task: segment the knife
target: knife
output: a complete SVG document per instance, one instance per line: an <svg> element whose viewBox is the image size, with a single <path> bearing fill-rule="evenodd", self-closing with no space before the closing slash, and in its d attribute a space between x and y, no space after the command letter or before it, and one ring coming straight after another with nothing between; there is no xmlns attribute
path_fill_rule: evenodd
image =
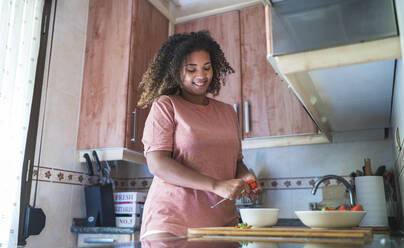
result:
<svg viewBox="0 0 404 248"><path fill-rule="evenodd" d="M229 200L227 198L223 198L223 199L217 202L213 205L210 206L210 208L214 208L218 205L225 201L225 200ZM241 192L242 195L245 191L244 188Z"/></svg>
<svg viewBox="0 0 404 248"><path fill-rule="evenodd" d="M210 206L210 208L214 208L218 205L225 201L226 199L227 201L227 198L223 198L223 199L219 201L213 205Z"/></svg>
<svg viewBox="0 0 404 248"><path fill-rule="evenodd" d="M107 176L108 180L108 183L112 183L110 184L114 185L114 182L112 178L111 177L111 167L108 161L107 160L105 161L106 167Z"/></svg>
<svg viewBox="0 0 404 248"><path fill-rule="evenodd" d="M94 159L95 163L97 167L97 169L99 176L101 176L105 185L106 181L106 178L99 159L97 152L94 150L93 149L92 155Z"/></svg>
<svg viewBox="0 0 404 248"><path fill-rule="evenodd" d="M89 177L90 176L93 176L94 174L93 170L93 166L89 155L90 154L86 153L82 156L85 158L87 167L88 169L89 174L88 172Z"/></svg>
<svg viewBox="0 0 404 248"><path fill-rule="evenodd" d="M98 172L100 172L102 168L100 162L97 152L94 150L93 149L92 155L94 159L97 169Z"/></svg>

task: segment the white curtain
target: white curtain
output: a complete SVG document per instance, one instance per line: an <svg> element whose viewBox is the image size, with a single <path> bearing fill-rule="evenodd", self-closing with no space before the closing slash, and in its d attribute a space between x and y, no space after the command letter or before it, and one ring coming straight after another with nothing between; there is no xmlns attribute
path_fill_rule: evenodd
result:
<svg viewBox="0 0 404 248"><path fill-rule="evenodd" d="M0 170L0 197L1 201L0 208L0 247L16 247L18 239L18 228L20 203L21 177L24 154L32 100L40 38L42 13L45 0L0 0Z"/></svg>

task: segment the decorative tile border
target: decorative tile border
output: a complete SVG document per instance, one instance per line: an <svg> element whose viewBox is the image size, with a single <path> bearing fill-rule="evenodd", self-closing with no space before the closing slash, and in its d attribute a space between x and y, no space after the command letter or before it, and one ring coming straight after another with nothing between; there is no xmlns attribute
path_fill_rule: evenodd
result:
<svg viewBox="0 0 404 248"><path fill-rule="evenodd" d="M89 176L83 172L79 172L47 167L39 167L39 181L57 183L78 185L85 186L94 184L98 182L98 176ZM315 182L321 177L292 177L288 178L260 178L259 180L261 185L264 190L288 190L307 189L311 189ZM139 178L113 178L114 186L114 190L121 190L125 191L129 190L138 191L147 191L152 183L153 177L141 177ZM326 185L338 185L342 183L331 178L330 180L325 180L320 186L320 188ZM36 179L38 167L34 167L33 178L34 182ZM354 182L352 178L348 176L343 176L349 183L354 184Z"/></svg>
<svg viewBox="0 0 404 248"><path fill-rule="evenodd" d="M148 190L152 182L153 178L151 177L144 177L140 178L115 178L113 179L115 184L115 190L132 190L136 191L143 190L141 191Z"/></svg>
<svg viewBox="0 0 404 248"><path fill-rule="evenodd" d="M292 178L263 178L259 179L260 183L264 190L278 190L299 189L311 189L315 183L320 177L298 177L294 178L290 177ZM322 187L326 185L338 185L342 183L333 179L329 179L331 180L327 180L323 181L320 187ZM354 183L352 178L348 176L344 176L342 177L348 181L348 182L352 184Z"/></svg>
<svg viewBox="0 0 404 248"><path fill-rule="evenodd" d="M311 189L315 183L320 177L294 177L289 178L263 178L259 179L260 183L264 190L286 190L307 189ZM152 180L151 176L150 178L145 177L143 178L115 178L114 181L116 190L146 190L150 187ZM325 180L320 186L320 188L326 185L338 185L342 183L331 178L331 180ZM354 182L352 178L348 176L343 176L349 183L353 184Z"/></svg>
<svg viewBox="0 0 404 248"><path fill-rule="evenodd" d="M34 166L32 179L33 183L35 181L38 174L38 181L45 182L60 183L64 184L81 185L85 186L94 184L97 180L97 176L89 176L82 172L72 171L55 168L46 167L42 166L39 166L39 176L38 173L38 166Z"/></svg>

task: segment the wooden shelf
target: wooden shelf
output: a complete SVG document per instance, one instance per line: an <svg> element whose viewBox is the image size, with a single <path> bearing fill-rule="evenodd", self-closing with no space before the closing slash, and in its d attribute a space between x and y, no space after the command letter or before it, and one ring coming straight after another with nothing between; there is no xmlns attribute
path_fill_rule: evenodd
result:
<svg viewBox="0 0 404 248"><path fill-rule="evenodd" d="M146 159L143 153L142 153L125 148L103 148L99 149L83 150L78 151L79 155L79 160L81 163L85 163L85 160L83 156L86 153L91 154L93 150L96 150L98 154L100 161L108 161L121 160L138 164L141 164L146 165Z"/></svg>
<svg viewBox="0 0 404 248"><path fill-rule="evenodd" d="M319 134L307 134L288 136L269 137L259 138L244 139L242 142L242 150L255 149L268 148L288 146L304 145L315 144L327 144L331 143L331 137L324 133Z"/></svg>

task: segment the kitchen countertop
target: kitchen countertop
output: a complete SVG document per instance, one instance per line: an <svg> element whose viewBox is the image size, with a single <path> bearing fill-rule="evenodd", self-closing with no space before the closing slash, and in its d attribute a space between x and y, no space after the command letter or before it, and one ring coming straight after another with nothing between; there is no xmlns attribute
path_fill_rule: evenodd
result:
<svg viewBox="0 0 404 248"><path fill-rule="evenodd" d="M78 233L94 233L113 234L130 234L139 233L139 230L137 230L133 228L113 227L92 227L80 226L72 225L71 228L71 232Z"/></svg>
<svg viewBox="0 0 404 248"><path fill-rule="evenodd" d="M353 247L357 248L362 247L371 248L395 248L404 247L404 236L394 236L383 234L375 234L373 239L364 245L334 244L332 243L328 244L315 242L311 239L302 240L298 242L292 242L287 238L285 238L281 241L271 242L271 238L264 242L253 242L248 240L252 237L238 237L243 241L231 241L231 237L229 237L225 240L221 237L217 237L218 240L208 240L204 241L198 240L194 240L183 237L165 239L143 242L136 241L129 243L124 243L112 245L106 245L92 246L95 247L112 247L127 248L131 247L136 248L167 248L171 247L186 248L257 248L330 248L348 248Z"/></svg>

